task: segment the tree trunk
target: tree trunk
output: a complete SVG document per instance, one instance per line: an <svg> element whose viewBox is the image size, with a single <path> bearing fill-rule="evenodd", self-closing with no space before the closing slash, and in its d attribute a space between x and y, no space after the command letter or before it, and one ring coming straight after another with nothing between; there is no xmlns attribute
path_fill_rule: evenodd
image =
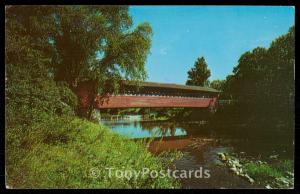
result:
<svg viewBox="0 0 300 194"><path fill-rule="evenodd" d="M89 120L91 119L91 115L94 108L94 102L97 95L97 86L96 81L94 81L90 80L92 81L86 81L78 83L77 87L75 88L75 92L78 98L78 105L77 112L78 116L85 118Z"/></svg>

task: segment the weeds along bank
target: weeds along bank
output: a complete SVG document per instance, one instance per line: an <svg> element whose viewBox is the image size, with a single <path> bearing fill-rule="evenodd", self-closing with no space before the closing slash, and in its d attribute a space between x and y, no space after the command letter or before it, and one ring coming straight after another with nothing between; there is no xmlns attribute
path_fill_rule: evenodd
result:
<svg viewBox="0 0 300 194"><path fill-rule="evenodd" d="M6 185L15 188L170 188L179 186L176 182L168 177L163 178L159 177L155 178L146 175L135 180L121 179L113 175L109 178L109 171L104 168L135 170L137 171L146 168L159 171L165 167L161 160L151 155L141 144L133 142L121 136L111 132L108 128L83 120L67 116L60 117L56 116L45 116L41 122L33 124L29 130L20 132L17 128L13 129L7 129L6 134Z"/></svg>

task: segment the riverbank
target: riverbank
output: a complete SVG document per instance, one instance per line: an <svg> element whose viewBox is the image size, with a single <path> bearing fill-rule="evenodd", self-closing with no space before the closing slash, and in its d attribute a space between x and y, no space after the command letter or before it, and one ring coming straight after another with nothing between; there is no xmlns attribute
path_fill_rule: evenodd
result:
<svg viewBox="0 0 300 194"><path fill-rule="evenodd" d="M166 167L160 158L153 156L145 147L143 142L134 142L129 139L115 133L108 128L91 122L73 117L64 117L48 116L32 126L27 132L12 130L7 130L6 136L7 140L6 165L6 186L9 188L176 188L180 187L179 183L171 177L158 177L154 178L147 174L137 179L120 178L114 172L118 170L141 170L146 168L152 171L159 171ZM112 174L108 169L112 169Z"/></svg>
<svg viewBox="0 0 300 194"><path fill-rule="evenodd" d="M158 147L161 149L150 149L153 153L165 150L176 150L177 148L182 151L184 156L182 160L175 161L176 167L179 169L190 169L195 168L198 166L205 166L210 169L211 178L207 180L196 180L180 179L184 188L255 188L278 189L292 189L294 186L294 164L293 160L276 154L266 156L258 155L258 157L251 156L245 152L235 152L238 150L226 146L220 139L199 137L197 138L179 139L163 141L152 143L154 147Z"/></svg>
<svg viewBox="0 0 300 194"><path fill-rule="evenodd" d="M220 159L224 164L232 173L236 175L244 178L251 183L256 183L259 187L263 187L269 189L276 189L281 188L290 189L294 187L294 164L292 160L286 159L280 159L278 155L273 155L269 156L268 160L259 159L248 156L244 153L240 154L236 153L224 153L220 152L218 155Z"/></svg>

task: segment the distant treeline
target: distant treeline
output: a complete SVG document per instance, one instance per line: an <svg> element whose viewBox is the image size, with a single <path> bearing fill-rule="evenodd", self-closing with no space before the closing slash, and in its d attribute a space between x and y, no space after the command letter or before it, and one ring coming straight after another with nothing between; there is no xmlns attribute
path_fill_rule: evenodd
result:
<svg viewBox="0 0 300 194"><path fill-rule="evenodd" d="M237 101L233 107L222 110L224 114L222 116L228 121L238 120L251 125L255 124L260 125L268 125L273 126L281 124L288 124L292 127L294 120L294 107L295 85L294 81L295 53L295 27L291 27L287 34L281 36L273 41L269 48L258 47L243 54L240 58L236 67L234 67L232 75L228 75L221 88L223 92L221 96L222 99L233 99ZM229 110L232 114L227 114Z"/></svg>

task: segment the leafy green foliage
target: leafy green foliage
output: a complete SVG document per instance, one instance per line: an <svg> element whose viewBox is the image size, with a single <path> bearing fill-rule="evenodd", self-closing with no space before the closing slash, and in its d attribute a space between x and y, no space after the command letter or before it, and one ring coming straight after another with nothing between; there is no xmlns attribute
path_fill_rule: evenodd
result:
<svg viewBox="0 0 300 194"><path fill-rule="evenodd" d="M52 60L46 52L39 48L43 45L39 40L35 41L33 37L26 32L25 32L14 22L25 18L19 18L15 20L6 20L6 33L7 37L6 42L6 72L5 79L6 121L7 127L16 127L16 125L22 125L25 127L39 120L39 114L53 114L57 113L64 114L74 114L74 109L77 102L77 98L69 89L65 84L54 82L51 76L51 71L45 67L50 66ZM36 34L40 32L36 30L36 31L30 33ZM47 45L43 47L47 50Z"/></svg>
<svg viewBox="0 0 300 194"><path fill-rule="evenodd" d="M215 90L223 91L224 86L225 82L225 80L212 80L214 81L210 82L209 86L212 88L217 89Z"/></svg>
<svg viewBox="0 0 300 194"><path fill-rule="evenodd" d="M194 67L189 71L188 72L188 79L186 83L186 85L204 86L208 86L209 85L208 78L209 78L211 74L209 68L208 70L207 64L205 61L204 57L200 57L202 58L198 58L194 65Z"/></svg>
<svg viewBox="0 0 300 194"><path fill-rule="evenodd" d="M224 86L224 96L237 100L236 108L240 114L239 119L251 123L274 123L283 122L292 124L294 118L293 115L294 97L295 93L294 88L294 74L295 52L295 28L291 27L288 33L274 40L269 48L263 48L259 47L245 53L240 58L238 64L234 69L232 75L227 76ZM267 114L269 118L265 118Z"/></svg>
<svg viewBox="0 0 300 194"><path fill-rule="evenodd" d="M133 24L131 18L128 13L128 7L124 6L22 6L10 6L6 11L7 18L6 25L14 29L19 39L9 39L9 41L16 41L21 39L26 36L34 43L37 49L46 51L53 60L49 67L53 68L56 79L64 81L75 86L77 81L95 79L101 80L119 76L125 78L140 79L144 79L146 75L144 68L144 63L150 50L152 30L148 23L139 24L135 29L131 29Z"/></svg>
<svg viewBox="0 0 300 194"><path fill-rule="evenodd" d="M6 9L7 42L12 46L6 49L6 58L10 63L17 59L22 63L25 61L26 49L31 48L35 50L33 59L53 77L55 81L66 82L68 87L77 94L77 87L83 82L89 81L92 86L89 92L89 109L93 109L93 102L97 94L114 93L118 93L120 81L124 79L143 80L147 77L144 65L147 56L150 50L152 30L148 23L143 23L134 28L132 20L129 14L127 6L20 6L11 6ZM81 116L88 117L87 110L76 112ZM78 103L77 111L84 107L81 103ZM41 60L47 60L40 63ZM19 41L23 41L22 45ZM45 58L41 57L42 54Z"/></svg>

